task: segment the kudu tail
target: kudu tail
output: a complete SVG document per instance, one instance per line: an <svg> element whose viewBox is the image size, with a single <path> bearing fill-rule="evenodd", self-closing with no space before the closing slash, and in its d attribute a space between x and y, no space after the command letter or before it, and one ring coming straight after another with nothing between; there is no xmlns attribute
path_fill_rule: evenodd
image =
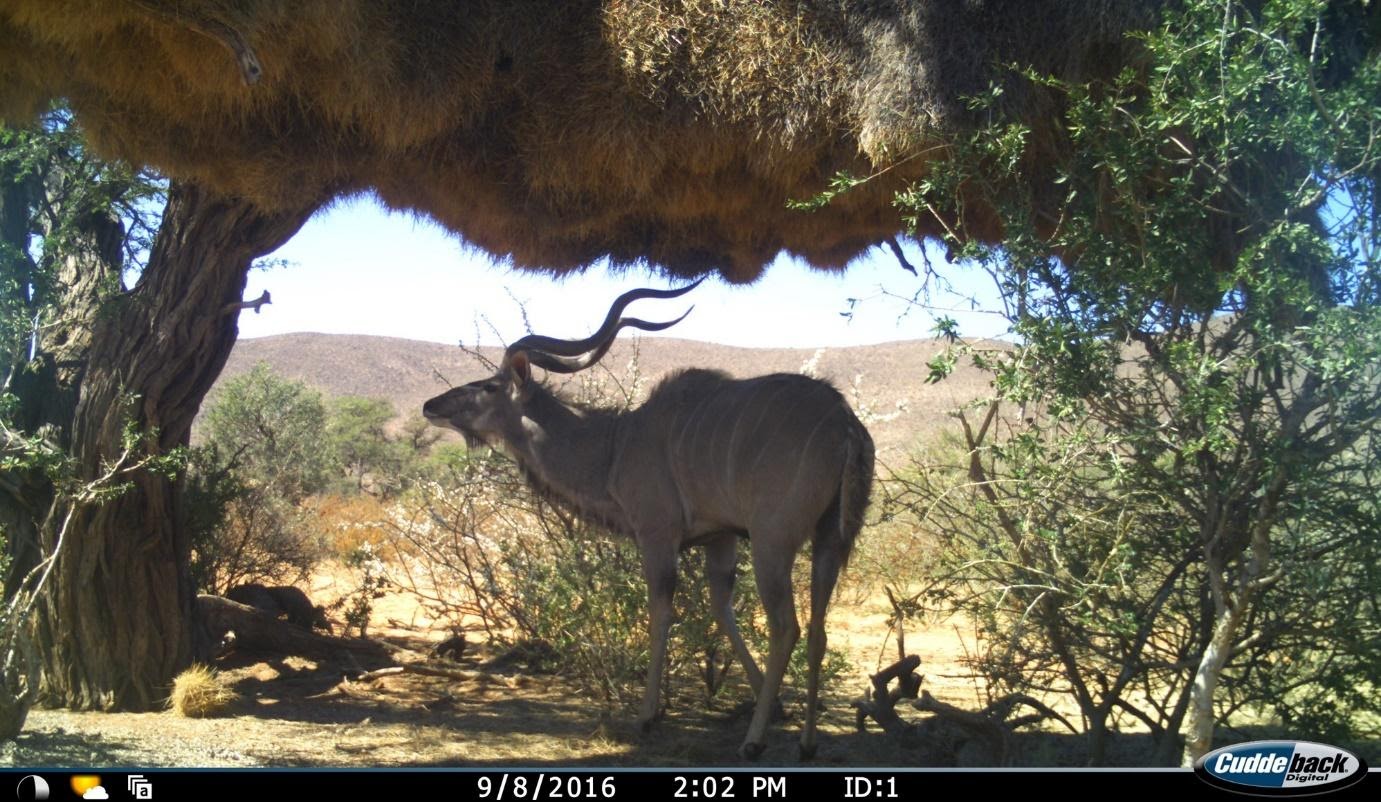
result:
<svg viewBox="0 0 1381 802"><path fill-rule="evenodd" d="M846 445L839 494L835 505L818 524L812 550L817 555L823 552L833 554L841 569L847 565L855 541L863 525L865 513L870 497L874 471L874 443L861 423L855 423L855 436L849 438Z"/></svg>

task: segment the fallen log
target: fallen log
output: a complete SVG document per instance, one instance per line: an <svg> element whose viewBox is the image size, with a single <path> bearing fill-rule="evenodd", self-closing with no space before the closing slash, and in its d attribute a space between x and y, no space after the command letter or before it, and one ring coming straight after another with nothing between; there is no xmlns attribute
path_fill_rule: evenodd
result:
<svg viewBox="0 0 1381 802"><path fill-rule="evenodd" d="M889 735L900 736L911 730L913 726L900 719L895 710L897 702L905 698L916 698L923 680L916 670L920 664L920 656L910 655L901 659L886 669L870 677L873 688L871 696L856 700L850 704L856 711L856 727L859 732L865 731L866 719L872 717ZM893 679L898 681L897 688L888 688Z"/></svg>
<svg viewBox="0 0 1381 802"><path fill-rule="evenodd" d="M405 674L413 674L438 677L470 682L477 682L497 684L513 687L515 683L511 678L482 671L433 667L417 663L407 663L366 672L354 678L354 682L367 682L384 677Z"/></svg>
<svg viewBox="0 0 1381 802"><path fill-rule="evenodd" d="M373 640L318 634L278 618L274 615L218 596L204 594L197 597L195 611L198 620L212 643L220 643L233 633L234 649L296 655L324 660L339 659L343 656L375 663L389 661L389 647Z"/></svg>
<svg viewBox="0 0 1381 802"><path fill-rule="evenodd" d="M980 764L1002 766L1008 765L1010 752L1009 739L1011 732L1002 721L986 713L969 711L937 700L926 690L919 700L912 703L916 709L934 714L938 719L966 734L970 740L975 740L982 744L984 759L980 760ZM952 741L956 754L962 747L962 740L951 737L945 740Z"/></svg>

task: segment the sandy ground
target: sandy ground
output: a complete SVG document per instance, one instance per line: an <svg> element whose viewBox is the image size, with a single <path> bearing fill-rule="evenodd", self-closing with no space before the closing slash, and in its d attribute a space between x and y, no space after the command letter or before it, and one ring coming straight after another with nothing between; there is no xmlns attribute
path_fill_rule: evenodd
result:
<svg viewBox="0 0 1381 802"><path fill-rule="evenodd" d="M171 711L137 714L33 710L18 741L0 745L0 763L11 766L208 767L313 766L335 767L533 765L690 766L739 764L735 751L748 726L746 683L734 681L710 704L698 688L676 688L671 711L650 735L637 732L632 709L607 710L599 702L584 698L558 675L477 671L489 654L475 644L457 667L475 674L468 680L402 674L367 682L351 682L344 667L297 658L231 652L216 666L242 696L228 717L190 720ZM843 592L830 617L831 645L847 654L853 668L825 688L818 766L909 765L915 756L875 727L856 733L849 702L865 693L868 675L895 658L895 641L888 638L886 605ZM907 634L907 649L922 656L927 689L945 701L972 707L977 690L960 663L965 652L957 629L942 627ZM397 593L378 600L370 633L409 650L396 655L402 661L425 659L429 647L442 637L411 598ZM797 765L801 695L792 690L783 696L790 719L770 729L764 765ZM312 595L329 597L329 588L316 583ZM907 708L907 719L921 715Z"/></svg>

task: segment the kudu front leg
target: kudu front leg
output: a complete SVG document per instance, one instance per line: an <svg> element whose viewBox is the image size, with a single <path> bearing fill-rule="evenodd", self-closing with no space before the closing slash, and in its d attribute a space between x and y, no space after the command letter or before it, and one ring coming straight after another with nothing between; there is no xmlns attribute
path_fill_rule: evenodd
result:
<svg viewBox="0 0 1381 802"><path fill-rule="evenodd" d="M645 693L638 719L641 733L647 734L659 717L661 686L664 675L668 638L674 612L673 602L677 579L677 552L673 549L651 548L643 546L643 568L649 591L650 652L650 662Z"/></svg>

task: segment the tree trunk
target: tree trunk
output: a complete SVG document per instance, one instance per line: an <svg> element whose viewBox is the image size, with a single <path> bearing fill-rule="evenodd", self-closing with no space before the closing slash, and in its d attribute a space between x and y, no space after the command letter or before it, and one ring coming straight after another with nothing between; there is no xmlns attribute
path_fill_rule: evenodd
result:
<svg viewBox="0 0 1381 802"><path fill-rule="evenodd" d="M41 218L36 234L65 239L61 258L45 270L29 259L28 205L41 203L49 208L61 207L70 188L61 166L51 166L43 178L35 172L8 186L7 198L0 204L7 245L21 250L23 262L11 270L22 296L11 301L26 306L28 314L38 319L39 336L33 339L34 359L12 374L10 389L20 401L15 420L22 432L39 434L59 449L70 450L72 416L78 399L81 377L103 301L118 284L123 261L124 224L116 215L98 212L74 215L53 212L57 217L72 217L70 229L57 233ZM19 581L41 560L42 528L57 495L51 478L42 468L9 471L6 476L11 496L0 508L0 517L10 534L11 563L5 584L7 598L17 590ZM45 281L38 276L51 272Z"/></svg>
<svg viewBox="0 0 1381 802"><path fill-rule="evenodd" d="M1230 610L1219 619L1215 627L1214 637L1204 653L1194 678L1189 705L1183 731L1185 741L1182 767L1191 768L1196 760L1211 750L1216 721L1213 706L1215 692L1239 627L1241 616L1236 610Z"/></svg>
<svg viewBox="0 0 1381 802"><path fill-rule="evenodd" d="M1093 767L1101 767L1106 763L1107 731L1107 718L1108 712L1104 705L1100 704L1095 713L1089 720L1089 727L1086 735L1089 753L1086 765Z"/></svg>
<svg viewBox="0 0 1381 802"><path fill-rule="evenodd" d="M238 307L252 260L278 247L300 228L315 208L268 215L244 202L209 194L193 184L174 184L148 264L134 289L106 304L96 317L69 432L71 448L83 481L100 476L131 444L127 432L138 432L134 457L161 455L188 443L193 416L227 358L237 335ZM189 545L178 508L180 482L158 473L141 469L117 498L77 509L52 578L41 597L36 630L44 665L42 692L45 702L81 709L150 709L167 696L170 679L193 658L194 591L188 570ZM54 550L53 531L45 534L44 554Z"/></svg>
<svg viewBox="0 0 1381 802"><path fill-rule="evenodd" d="M1198 759L1211 750L1216 718L1213 705L1217 686L1232 650L1251 598L1249 588L1234 594L1225 562L1220 556L1209 553L1205 561L1209 576L1210 595L1212 600L1214 617L1211 636L1204 649L1189 691L1189 702L1183 725L1184 748L1181 767L1192 768Z"/></svg>
<svg viewBox="0 0 1381 802"><path fill-rule="evenodd" d="M46 482L35 488L31 473L11 470L0 474L0 542L7 549L10 565L4 580L4 599L9 600L17 590L18 579L38 561L37 549L38 539L36 524L40 511L46 507L46 500L35 490L42 490ZM34 193L34 181L10 162L0 161L0 261L0 276L26 277L33 262L29 255L29 209ZM10 281L14 286L0 289L16 296L2 299L5 305L19 308L27 301L27 288L20 289L21 280ZM10 391L22 396L18 388L11 386Z"/></svg>
<svg viewBox="0 0 1381 802"><path fill-rule="evenodd" d="M1184 747L1181 740L1182 728L1188 709L1193 687L1192 681L1180 694L1171 713L1166 720L1165 729L1156 736L1151 766L1173 767L1179 764L1184 753Z"/></svg>

